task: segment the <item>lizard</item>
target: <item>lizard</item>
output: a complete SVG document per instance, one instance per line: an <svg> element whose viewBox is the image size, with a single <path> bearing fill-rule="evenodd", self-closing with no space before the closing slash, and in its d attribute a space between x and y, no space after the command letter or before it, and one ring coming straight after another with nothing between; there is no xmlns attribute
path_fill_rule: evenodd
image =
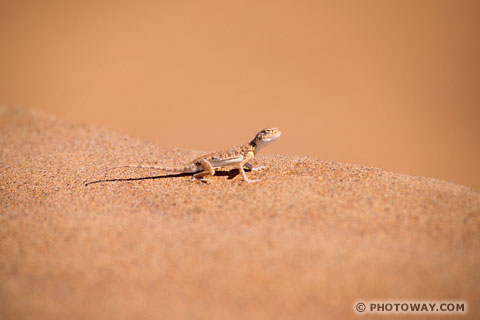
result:
<svg viewBox="0 0 480 320"><path fill-rule="evenodd" d="M193 160L181 167L175 168L163 167L155 165L133 164L121 165L108 168L102 171L102 173L119 168L134 168L153 169L180 174L192 174L192 179L206 182L208 178L214 175L216 169L227 167L234 167L238 168L245 182L250 183L261 181L260 179L256 180L248 179L245 172L244 167L252 171L263 169L265 167L259 167L255 168L249 163L260 150L281 136L281 131L277 128L266 128L259 131L249 143L225 150L207 154ZM86 186L93 182L89 182L84 184Z"/></svg>

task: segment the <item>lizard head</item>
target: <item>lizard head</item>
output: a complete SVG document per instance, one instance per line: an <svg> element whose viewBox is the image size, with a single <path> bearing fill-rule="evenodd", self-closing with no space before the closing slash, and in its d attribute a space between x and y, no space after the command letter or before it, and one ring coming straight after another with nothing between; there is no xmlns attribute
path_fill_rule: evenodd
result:
<svg viewBox="0 0 480 320"><path fill-rule="evenodd" d="M277 139L281 136L281 131L277 128L265 128L257 133L255 137L250 143L256 150L257 151L266 146L273 141Z"/></svg>

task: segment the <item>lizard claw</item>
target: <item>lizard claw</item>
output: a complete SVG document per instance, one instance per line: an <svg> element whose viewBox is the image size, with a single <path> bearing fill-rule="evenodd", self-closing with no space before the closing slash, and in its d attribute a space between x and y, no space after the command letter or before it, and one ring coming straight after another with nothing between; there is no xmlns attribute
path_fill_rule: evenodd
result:
<svg viewBox="0 0 480 320"><path fill-rule="evenodd" d="M196 181L202 183L208 183L209 181L208 179L202 178L197 178L193 176L192 176L191 180Z"/></svg>
<svg viewBox="0 0 480 320"><path fill-rule="evenodd" d="M249 180L244 180L248 183L254 183L262 181L261 179L252 179L254 180L247 179Z"/></svg>
<svg viewBox="0 0 480 320"><path fill-rule="evenodd" d="M261 166L260 167L256 167L256 168L253 167L249 170L254 171L260 171L266 168L266 166Z"/></svg>
<svg viewBox="0 0 480 320"><path fill-rule="evenodd" d="M267 167L263 166L262 166L255 168L249 163L247 163L249 162L245 163L245 167L250 171L258 171L263 169Z"/></svg>

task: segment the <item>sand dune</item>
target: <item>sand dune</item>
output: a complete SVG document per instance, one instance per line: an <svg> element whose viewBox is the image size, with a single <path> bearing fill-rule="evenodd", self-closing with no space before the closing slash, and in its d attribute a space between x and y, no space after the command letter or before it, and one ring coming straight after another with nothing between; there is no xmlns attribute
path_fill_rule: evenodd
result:
<svg viewBox="0 0 480 320"><path fill-rule="evenodd" d="M75 125L32 110L4 108L0 110L0 213L0 319L79 319L83 318L222 319L293 319L358 318L352 307L357 300L459 300L468 302L469 318L479 317L480 245L480 194L476 190L431 178L415 177L357 165L323 161L301 156L259 155L254 163L269 167L262 172L250 172L248 177L264 179L260 183L249 185L233 170L220 171L209 184L192 181L188 176L166 177L152 170L119 169L100 176L94 173L107 166L128 163L156 163L172 166L198 156L203 152L164 147L88 125ZM114 180L83 186L86 178Z"/></svg>

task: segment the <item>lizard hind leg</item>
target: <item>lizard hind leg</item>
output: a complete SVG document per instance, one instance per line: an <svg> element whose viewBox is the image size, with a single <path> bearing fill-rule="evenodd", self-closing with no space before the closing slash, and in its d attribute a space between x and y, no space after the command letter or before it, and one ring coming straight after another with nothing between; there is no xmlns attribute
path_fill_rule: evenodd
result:
<svg viewBox="0 0 480 320"><path fill-rule="evenodd" d="M205 182L207 177L212 177L215 173L215 171L211 164L208 160L200 160L198 164L203 170L203 171L196 173L191 177L194 179L200 180Z"/></svg>

